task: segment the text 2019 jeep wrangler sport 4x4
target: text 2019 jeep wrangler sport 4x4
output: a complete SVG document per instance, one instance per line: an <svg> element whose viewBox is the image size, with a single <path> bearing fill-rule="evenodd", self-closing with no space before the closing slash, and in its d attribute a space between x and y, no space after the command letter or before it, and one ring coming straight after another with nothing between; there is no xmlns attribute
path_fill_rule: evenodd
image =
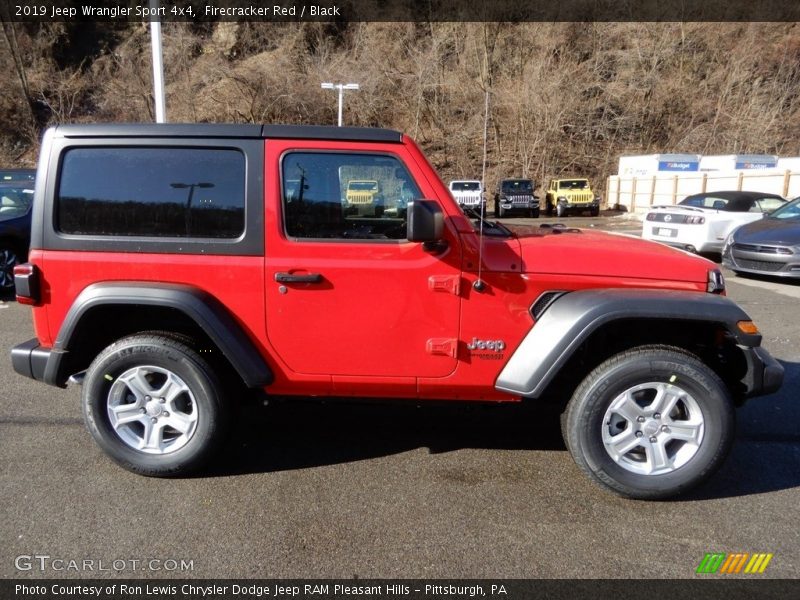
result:
<svg viewBox="0 0 800 600"><path fill-rule="evenodd" d="M217 450L225 432L238 384L271 394L509 402L565 397L563 435L574 460L593 480L622 495L651 499L680 493L709 476L721 464L733 440L735 404L780 388L784 370L760 345L761 336L744 311L724 296L724 283L713 263L661 245L592 231L545 227L520 235L496 223L471 221L459 208L415 143L399 132L378 129L240 125L68 125L50 129L44 137L36 180L30 261L14 269L18 301L32 305L36 337L11 350L15 371L58 387L82 379L83 416L95 441L121 466L144 475L175 475L201 467ZM391 205L401 191L415 197L402 210L373 215L346 214L346 189L351 180L376 180Z"/></svg>

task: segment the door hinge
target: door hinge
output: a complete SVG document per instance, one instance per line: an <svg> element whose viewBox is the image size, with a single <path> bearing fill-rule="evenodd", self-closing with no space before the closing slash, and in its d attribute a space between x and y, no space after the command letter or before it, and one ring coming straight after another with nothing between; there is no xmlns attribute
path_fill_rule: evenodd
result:
<svg viewBox="0 0 800 600"><path fill-rule="evenodd" d="M460 275L431 275L428 280L428 286L430 291L451 293L458 296L460 291L460 283L461 279Z"/></svg>
<svg viewBox="0 0 800 600"><path fill-rule="evenodd" d="M457 340L453 338L432 338L428 340L427 339L426 350L430 355L447 356L454 358L456 358Z"/></svg>

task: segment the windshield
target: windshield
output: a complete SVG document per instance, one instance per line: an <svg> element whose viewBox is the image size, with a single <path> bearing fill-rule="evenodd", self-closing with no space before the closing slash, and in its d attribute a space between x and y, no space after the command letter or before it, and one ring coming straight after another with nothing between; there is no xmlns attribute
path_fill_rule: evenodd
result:
<svg viewBox="0 0 800 600"><path fill-rule="evenodd" d="M508 193L531 193L533 190L532 182L529 180L514 180L512 181L504 181L502 184L502 191Z"/></svg>
<svg viewBox="0 0 800 600"><path fill-rule="evenodd" d="M452 191L480 191L480 182L476 181L455 181L451 183L451 187Z"/></svg>
<svg viewBox="0 0 800 600"><path fill-rule="evenodd" d="M770 218L785 219L800 219L800 196L770 214Z"/></svg>
<svg viewBox="0 0 800 600"><path fill-rule="evenodd" d="M356 191L374 191L377 187L377 182L371 181L363 181L359 182L349 182L348 189Z"/></svg>
<svg viewBox="0 0 800 600"><path fill-rule="evenodd" d="M681 201L679 205L707 208L719 210L729 210L728 204L730 203L729 199L710 196L690 196Z"/></svg>
<svg viewBox="0 0 800 600"><path fill-rule="evenodd" d="M589 186L588 180L578 179L576 180L563 180L559 182L559 189L576 189L580 190L585 189Z"/></svg>
<svg viewBox="0 0 800 600"><path fill-rule="evenodd" d="M0 186L0 221L3 221L21 216L27 213L31 206L33 195L33 188L11 186Z"/></svg>

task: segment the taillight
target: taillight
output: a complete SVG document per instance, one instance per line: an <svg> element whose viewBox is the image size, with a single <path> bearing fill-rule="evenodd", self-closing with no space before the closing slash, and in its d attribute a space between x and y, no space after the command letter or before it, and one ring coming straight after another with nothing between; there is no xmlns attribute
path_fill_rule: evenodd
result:
<svg viewBox="0 0 800 600"><path fill-rule="evenodd" d="M35 265L28 263L17 265L13 268L14 280L17 301L21 304L34 305L40 302L40 290L38 269Z"/></svg>
<svg viewBox="0 0 800 600"><path fill-rule="evenodd" d="M690 224L704 224L706 219L702 216L689 216L687 217L686 218L685 223Z"/></svg>

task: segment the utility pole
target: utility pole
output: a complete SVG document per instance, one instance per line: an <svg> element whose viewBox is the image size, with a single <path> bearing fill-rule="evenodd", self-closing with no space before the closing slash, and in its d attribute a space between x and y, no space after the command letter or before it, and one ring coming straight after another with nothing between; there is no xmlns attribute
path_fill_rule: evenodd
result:
<svg viewBox="0 0 800 600"><path fill-rule="evenodd" d="M344 90L359 90L360 88L359 84L355 83L342 84L326 83L321 84L322 89L334 89L338 90L338 126L341 127L343 119L343 104Z"/></svg>

